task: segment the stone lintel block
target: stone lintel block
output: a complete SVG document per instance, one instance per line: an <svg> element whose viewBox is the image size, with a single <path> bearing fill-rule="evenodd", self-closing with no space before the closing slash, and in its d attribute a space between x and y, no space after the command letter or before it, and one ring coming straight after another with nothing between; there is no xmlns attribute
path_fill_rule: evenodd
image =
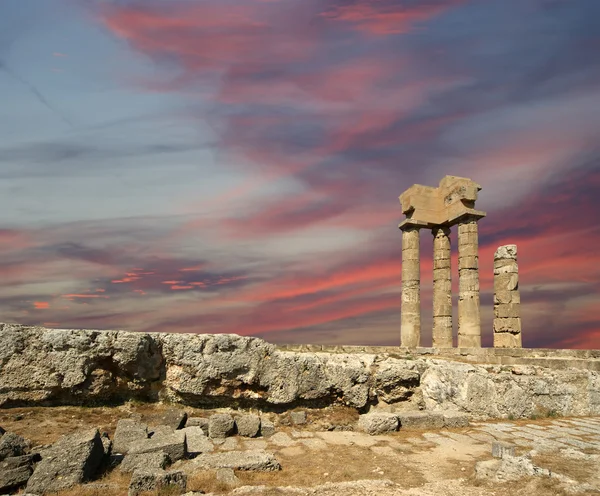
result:
<svg viewBox="0 0 600 496"><path fill-rule="evenodd" d="M492 441L492 456L496 458L503 458L506 456L515 456L515 445L508 443L500 441Z"/></svg>
<svg viewBox="0 0 600 496"><path fill-rule="evenodd" d="M521 332L521 318L494 318L493 325L494 333L511 333L515 334Z"/></svg>
<svg viewBox="0 0 600 496"><path fill-rule="evenodd" d="M474 256L460 256L458 260L458 265L459 271L465 269L478 269L478 256L476 255Z"/></svg>
<svg viewBox="0 0 600 496"><path fill-rule="evenodd" d="M509 244L511 245L506 245L498 247L495 252L494 256L494 260L503 259L511 259L516 260L517 256L517 245L513 244Z"/></svg>
<svg viewBox="0 0 600 496"><path fill-rule="evenodd" d="M494 306L494 317L499 318L520 318L520 303L507 303L505 304L498 304Z"/></svg>
<svg viewBox="0 0 600 496"><path fill-rule="evenodd" d="M495 332L493 339L493 346L496 348L521 348L522 344L521 333L515 334L508 332Z"/></svg>
<svg viewBox="0 0 600 496"><path fill-rule="evenodd" d="M502 274L494 276L494 291L501 291L506 290L510 291L518 289L518 274L509 273L507 274Z"/></svg>
<svg viewBox="0 0 600 496"><path fill-rule="evenodd" d="M406 412L398 413L397 415L401 429L440 429L444 427L444 417L442 413L421 411L417 411L413 412Z"/></svg>

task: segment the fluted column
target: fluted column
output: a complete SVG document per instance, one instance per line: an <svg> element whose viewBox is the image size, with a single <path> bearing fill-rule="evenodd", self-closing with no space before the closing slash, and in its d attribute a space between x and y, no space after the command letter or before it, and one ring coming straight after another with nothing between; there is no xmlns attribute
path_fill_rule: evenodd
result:
<svg viewBox="0 0 600 496"><path fill-rule="evenodd" d="M494 255L494 319L493 323L494 337L493 341L494 347L522 348L520 308L520 295L518 281L517 245L499 246Z"/></svg>
<svg viewBox="0 0 600 496"><path fill-rule="evenodd" d="M418 347L420 344L421 324L420 307L420 254L419 231L418 227L408 225L402 228L402 293L401 316L401 346L406 347Z"/></svg>
<svg viewBox="0 0 600 496"><path fill-rule="evenodd" d="M433 326L432 339L434 348L441 348L452 347L452 297L451 274L451 253L450 230L448 227L437 227L432 229L433 239Z"/></svg>
<svg viewBox="0 0 600 496"><path fill-rule="evenodd" d="M481 346L480 299L480 290L478 268L478 231L477 218L469 216L458 222L458 244L459 286L458 315L458 347L472 348Z"/></svg>

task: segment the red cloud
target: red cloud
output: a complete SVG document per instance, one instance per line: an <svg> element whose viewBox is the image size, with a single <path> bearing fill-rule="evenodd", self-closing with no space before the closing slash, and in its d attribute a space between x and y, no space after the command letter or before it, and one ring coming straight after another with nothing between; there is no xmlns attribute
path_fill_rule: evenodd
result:
<svg viewBox="0 0 600 496"><path fill-rule="evenodd" d="M49 302L34 302L34 308L37 309L47 309L50 307Z"/></svg>
<svg viewBox="0 0 600 496"><path fill-rule="evenodd" d="M416 2L411 5L403 5L404 2L397 0L393 1L379 0L363 0L349 5L337 6L321 15L326 18L349 23L362 32L373 35L384 35L404 33L411 31L417 23L429 20L441 14L454 6L464 3L465 0L448 0L425 4Z"/></svg>

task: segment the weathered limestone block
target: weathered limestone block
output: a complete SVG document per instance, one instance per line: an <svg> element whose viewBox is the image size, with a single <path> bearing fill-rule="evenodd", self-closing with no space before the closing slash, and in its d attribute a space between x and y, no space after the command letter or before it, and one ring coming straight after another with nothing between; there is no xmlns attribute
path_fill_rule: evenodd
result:
<svg viewBox="0 0 600 496"><path fill-rule="evenodd" d="M401 316L401 345L405 347L416 347L420 345L421 324L420 309L420 258L419 229L413 226L405 226L402 231L402 293Z"/></svg>
<svg viewBox="0 0 600 496"><path fill-rule="evenodd" d="M120 419L117 423L113 441L112 452L126 454L128 451L132 443L149 438L148 437L148 429L147 425L134 419Z"/></svg>
<svg viewBox="0 0 600 496"><path fill-rule="evenodd" d="M13 491L25 485L33 472L33 463L39 461L40 459L39 455L22 455L24 456L9 457L4 459L0 464L0 491Z"/></svg>
<svg viewBox="0 0 600 496"><path fill-rule="evenodd" d="M469 417L467 414L460 412L454 412L451 411L447 412L443 412L443 420L445 428L460 428L469 426Z"/></svg>
<svg viewBox="0 0 600 496"><path fill-rule="evenodd" d="M420 375L418 371L410 368L406 360L401 360L393 358L388 358L382 361L374 374L374 387L376 396L387 403L393 403L409 399L417 388L419 384Z"/></svg>
<svg viewBox="0 0 600 496"><path fill-rule="evenodd" d="M466 217L459 222L458 227L459 287L458 312L458 347L464 348L481 347L480 301L479 290L479 277L477 265L478 249L478 234L477 217Z"/></svg>
<svg viewBox="0 0 600 496"><path fill-rule="evenodd" d="M174 487L179 488L181 492L185 491L187 484L187 475L182 471L171 471L167 472L160 469L137 469L133 474L129 487L128 496L136 496L141 493L145 492L154 491L160 492L161 489L168 487Z"/></svg>
<svg viewBox="0 0 600 496"><path fill-rule="evenodd" d="M444 417L442 413L421 411L412 411L408 412L402 412L397 414L401 430L402 429L440 429L444 427Z"/></svg>
<svg viewBox="0 0 600 496"><path fill-rule="evenodd" d="M592 371L571 369L558 371L533 366L520 368L518 375L506 367L496 366L491 374L486 366L447 362L440 360L430 362L421 377L420 385L426 409L432 411L458 410L467 413L474 419L497 418L527 418L538 411L554 411L561 415L592 415L600 413L600 374Z"/></svg>
<svg viewBox="0 0 600 496"><path fill-rule="evenodd" d="M493 324L494 334L494 347L501 348L522 348L520 309L520 296L518 283L517 245L506 245L498 248L494 256L494 320Z"/></svg>
<svg viewBox="0 0 600 496"><path fill-rule="evenodd" d="M183 428L186 424L187 414L184 410L172 408L163 413L158 424L162 425L166 425L171 427L175 430Z"/></svg>
<svg viewBox="0 0 600 496"><path fill-rule="evenodd" d="M293 425L301 425L306 424L307 420L307 416L305 411L293 411L291 412L290 413L290 419Z"/></svg>
<svg viewBox="0 0 600 496"><path fill-rule="evenodd" d="M185 458L187 452L185 431L178 430L169 435L165 433L153 438L137 441L132 443L129 448L128 454L139 454L157 452L163 452L167 454L172 462Z"/></svg>
<svg viewBox="0 0 600 496"><path fill-rule="evenodd" d="M273 454L268 452L255 450L249 450L247 451L234 451L218 453L202 454L193 460L194 466L201 468L207 469L230 468L235 470L254 471L275 471L281 469L281 465Z"/></svg>
<svg viewBox="0 0 600 496"><path fill-rule="evenodd" d="M21 436L11 432L6 432L0 440L0 460L3 460L8 457L18 457L26 454L29 445L28 441Z"/></svg>
<svg viewBox="0 0 600 496"><path fill-rule="evenodd" d="M261 425L261 418L257 415L251 414L239 415L235 420L238 435L246 437L255 437L259 434Z"/></svg>
<svg viewBox="0 0 600 496"><path fill-rule="evenodd" d="M224 483L230 486L237 486L240 482L239 478L235 475L234 470L230 468L221 468L216 470L216 480Z"/></svg>
<svg viewBox="0 0 600 496"><path fill-rule="evenodd" d="M195 456L201 453L205 453L212 452L214 449L213 441L204 434L203 428L196 426L183 428L182 430L186 436L187 451L191 456Z"/></svg>
<svg viewBox="0 0 600 496"><path fill-rule="evenodd" d="M375 435L394 431L398 430L398 416L392 413L376 412L374 413L370 413L364 414L359 417L358 425L359 429L371 435Z"/></svg>
<svg viewBox="0 0 600 496"><path fill-rule="evenodd" d="M35 494L42 494L48 492L57 492L71 487L82 482L89 480L93 477L103 461L105 456L100 434L97 429L89 429L64 436L45 452L43 458L37 465L27 484L26 491Z"/></svg>
<svg viewBox="0 0 600 496"><path fill-rule="evenodd" d="M209 438L224 438L232 434L234 430L235 424L234 420L232 416L228 414L214 414L209 417Z"/></svg>
<svg viewBox="0 0 600 496"><path fill-rule="evenodd" d="M260 432L263 437L269 437L275 434L275 426L273 422L267 419L263 418L261 420L261 430Z"/></svg>
<svg viewBox="0 0 600 496"><path fill-rule="evenodd" d="M496 458L502 458L506 456L515 456L515 450L516 448L514 444L512 444L500 441L492 441L492 456Z"/></svg>
<svg viewBox="0 0 600 496"><path fill-rule="evenodd" d="M78 404L92 399L111 400L137 397L150 398L152 383L160 379L162 359L157 343L149 334L115 331L69 330L49 329L8 324L3 324L0 336L0 405L8 405L12 402L35 404L44 401L66 404Z"/></svg>
<svg viewBox="0 0 600 496"><path fill-rule="evenodd" d="M162 452L157 452L133 454L128 454L124 457L122 462L119 467L122 472L133 472L139 469L165 469L167 465L171 462L167 454L161 451Z"/></svg>
<svg viewBox="0 0 600 496"><path fill-rule="evenodd" d="M434 262L433 275L433 324L432 339L434 348L452 347L452 295L451 272L451 252L450 229L446 227L439 227L432 230L434 238L433 257ZM438 266L435 262L437 261L441 262Z"/></svg>
<svg viewBox="0 0 600 496"><path fill-rule="evenodd" d="M209 422L208 419L199 417L189 417L186 422L186 427L201 427L205 435L208 436L208 426Z"/></svg>

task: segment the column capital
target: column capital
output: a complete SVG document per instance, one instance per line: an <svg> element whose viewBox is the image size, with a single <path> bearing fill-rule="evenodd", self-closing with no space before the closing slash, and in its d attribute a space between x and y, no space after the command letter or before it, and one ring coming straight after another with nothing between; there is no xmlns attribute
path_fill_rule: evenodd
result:
<svg viewBox="0 0 600 496"><path fill-rule="evenodd" d="M444 225L439 225L441 226L436 226L431 229L433 236L436 237L439 232L443 232L442 233L447 236L451 234L451 230L450 226Z"/></svg>

